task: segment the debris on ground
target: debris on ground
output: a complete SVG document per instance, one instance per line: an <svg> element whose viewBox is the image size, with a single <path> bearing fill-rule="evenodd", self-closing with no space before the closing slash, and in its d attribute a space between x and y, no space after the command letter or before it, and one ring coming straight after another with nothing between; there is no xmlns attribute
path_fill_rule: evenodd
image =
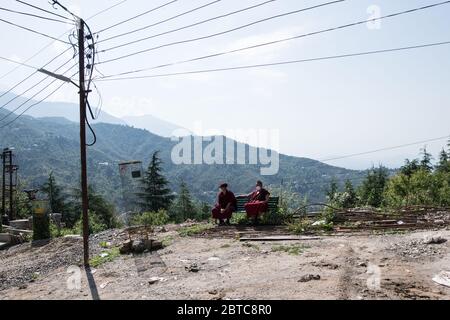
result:
<svg viewBox="0 0 450 320"><path fill-rule="evenodd" d="M145 252L150 252L160 250L164 247L161 241L159 241L151 239L145 239L131 240L129 239L124 241L120 247L120 252L122 255L126 255L132 253L137 254L141 254Z"/></svg>
<svg viewBox="0 0 450 320"><path fill-rule="evenodd" d="M321 277L322 276L318 275L309 274L307 275L302 276L298 282L305 283L305 282L309 282L314 280L317 281L321 279Z"/></svg>
<svg viewBox="0 0 450 320"><path fill-rule="evenodd" d="M443 286L450 287L450 272L446 271L443 271L437 275L432 279L434 282Z"/></svg>
<svg viewBox="0 0 450 320"><path fill-rule="evenodd" d="M159 282L165 282L166 280L165 278L159 277L153 277L149 279L148 283L151 285L155 284Z"/></svg>
<svg viewBox="0 0 450 320"><path fill-rule="evenodd" d="M324 262L316 262L318 263L313 263L313 266L321 268L326 268L331 270L335 270L339 269L339 265L335 264L336 263Z"/></svg>
<svg viewBox="0 0 450 320"><path fill-rule="evenodd" d="M441 236L429 236L424 238L424 243L427 244L442 244L448 241L447 240Z"/></svg>
<svg viewBox="0 0 450 320"><path fill-rule="evenodd" d="M436 236L434 240L430 240L424 241L424 239L415 239L407 241L403 241L391 244L389 250L393 251L406 258L413 258L413 259L426 257L435 258L439 258L443 253L445 248L439 246L433 245L438 243L442 244L442 238L440 241Z"/></svg>
<svg viewBox="0 0 450 320"><path fill-rule="evenodd" d="M190 265L185 267L185 270L189 272L196 273L198 273L200 270L199 266L195 263L194 263Z"/></svg>

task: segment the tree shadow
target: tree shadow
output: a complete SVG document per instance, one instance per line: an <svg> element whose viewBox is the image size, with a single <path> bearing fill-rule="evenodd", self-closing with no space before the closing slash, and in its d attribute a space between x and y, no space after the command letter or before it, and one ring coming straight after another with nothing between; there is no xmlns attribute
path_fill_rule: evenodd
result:
<svg viewBox="0 0 450 320"><path fill-rule="evenodd" d="M88 285L91 292L92 299L96 301L97 301L101 300L98 291L97 286L95 282L91 268L88 266L86 266L85 269L88 282Z"/></svg>

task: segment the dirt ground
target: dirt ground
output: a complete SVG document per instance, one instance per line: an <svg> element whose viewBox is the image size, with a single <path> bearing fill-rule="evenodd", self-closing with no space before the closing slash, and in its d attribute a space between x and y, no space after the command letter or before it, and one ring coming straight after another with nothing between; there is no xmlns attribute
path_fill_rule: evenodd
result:
<svg viewBox="0 0 450 320"><path fill-rule="evenodd" d="M205 236L181 237L174 228L160 232L156 236L168 245L161 251L139 255L123 255L90 270L81 269L81 282L76 281L76 268L67 268L72 265L79 266L82 253L82 241L77 238L59 239L33 246L25 244L0 252L0 300L19 299L208 299L238 300L255 299L349 299L355 300L370 299L435 299L450 300L450 288L433 283L432 278L442 271L450 271L450 241L439 244L426 244L423 239L437 235L450 240L450 230L418 231L402 234L362 235L340 235L320 236L317 240L289 241L242 242L230 237L214 236L214 230ZM106 241L108 246L118 245L126 236L118 230L113 230L91 238L92 256L101 254ZM227 233L235 231L232 226Z"/></svg>

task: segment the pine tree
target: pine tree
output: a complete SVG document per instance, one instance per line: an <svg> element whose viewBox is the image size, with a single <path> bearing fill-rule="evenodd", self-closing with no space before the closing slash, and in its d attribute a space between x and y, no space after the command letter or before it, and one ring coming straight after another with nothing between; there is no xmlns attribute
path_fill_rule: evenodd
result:
<svg viewBox="0 0 450 320"><path fill-rule="evenodd" d="M195 206L188 188L185 182L183 180L180 185L180 191L178 196L171 210L171 215L173 219L177 222L183 222L189 219L195 219L197 215Z"/></svg>
<svg viewBox="0 0 450 320"><path fill-rule="evenodd" d="M430 172L431 172L433 168L432 163L432 155L429 153L428 152L426 146L421 150L422 158L422 159L420 163L420 167L424 170Z"/></svg>
<svg viewBox="0 0 450 320"><path fill-rule="evenodd" d="M45 182L41 189L48 197L51 208L51 211L55 213L64 213L66 209L66 205L62 194L62 190L60 186L56 183L56 178L55 180L54 176L52 171L49 175L47 182Z"/></svg>
<svg viewBox="0 0 450 320"><path fill-rule="evenodd" d="M358 190L359 196L362 205L366 205L374 207L380 207L383 202L383 194L388 181L388 172L386 168L382 166L377 168L373 168L368 172L367 176Z"/></svg>
<svg viewBox="0 0 450 320"><path fill-rule="evenodd" d="M157 212L161 209L167 210L170 206L174 196L171 195L171 191L168 187L168 182L166 178L162 175L162 162L159 156L159 151L154 152L143 181L143 191L140 195L143 201L143 209L147 211Z"/></svg>
<svg viewBox="0 0 450 320"><path fill-rule="evenodd" d="M444 150L446 149L442 149L442 150L439 157L439 162L436 167L436 170L439 172L450 172L450 155Z"/></svg>
<svg viewBox="0 0 450 320"><path fill-rule="evenodd" d="M422 167L419 164L419 160L415 159L411 161L408 159L405 160L405 165L400 168L400 172L405 175L405 176L410 177Z"/></svg>

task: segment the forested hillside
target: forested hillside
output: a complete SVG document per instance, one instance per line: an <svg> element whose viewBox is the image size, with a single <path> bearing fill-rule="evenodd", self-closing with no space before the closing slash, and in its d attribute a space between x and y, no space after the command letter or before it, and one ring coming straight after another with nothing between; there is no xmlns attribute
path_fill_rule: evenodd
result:
<svg viewBox="0 0 450 320"><path fill-rule="evenodd" d="M356 185L366 173L359 171L354 171L327 165L314 160L280 155L280 172L273 176L261 176L258 165L174 165L170 159L172 147L178 142L152 134L148 131L126 126L100 123L93 126L97 136L97 143L88 149L89 182L97 191L118 205L121 193L118 163L125 160L143 160L145 170L153 152L159 150L163 165L164 173L167 177L173 190L178 191L181 181L185 182L195 197L204 201L210 202L214 199L219 181L227 181L236 193L248 192L258 178L275 188L279 188L283 180L283 188L298 192L300 197L307 196L310 201L324 200L325 196L324 190L335 176L340 182L350 178ZM22 187L38 187L44 183L52 170L57 181L68 189L78 186L79 176L79 130L77 124L61 118L51 118L37 119L29 116L20 118L13 127L8 127L0 130L0 147L14 147L18 162L20 183ZM92 135L87 138L91 141Z"/></svg>

